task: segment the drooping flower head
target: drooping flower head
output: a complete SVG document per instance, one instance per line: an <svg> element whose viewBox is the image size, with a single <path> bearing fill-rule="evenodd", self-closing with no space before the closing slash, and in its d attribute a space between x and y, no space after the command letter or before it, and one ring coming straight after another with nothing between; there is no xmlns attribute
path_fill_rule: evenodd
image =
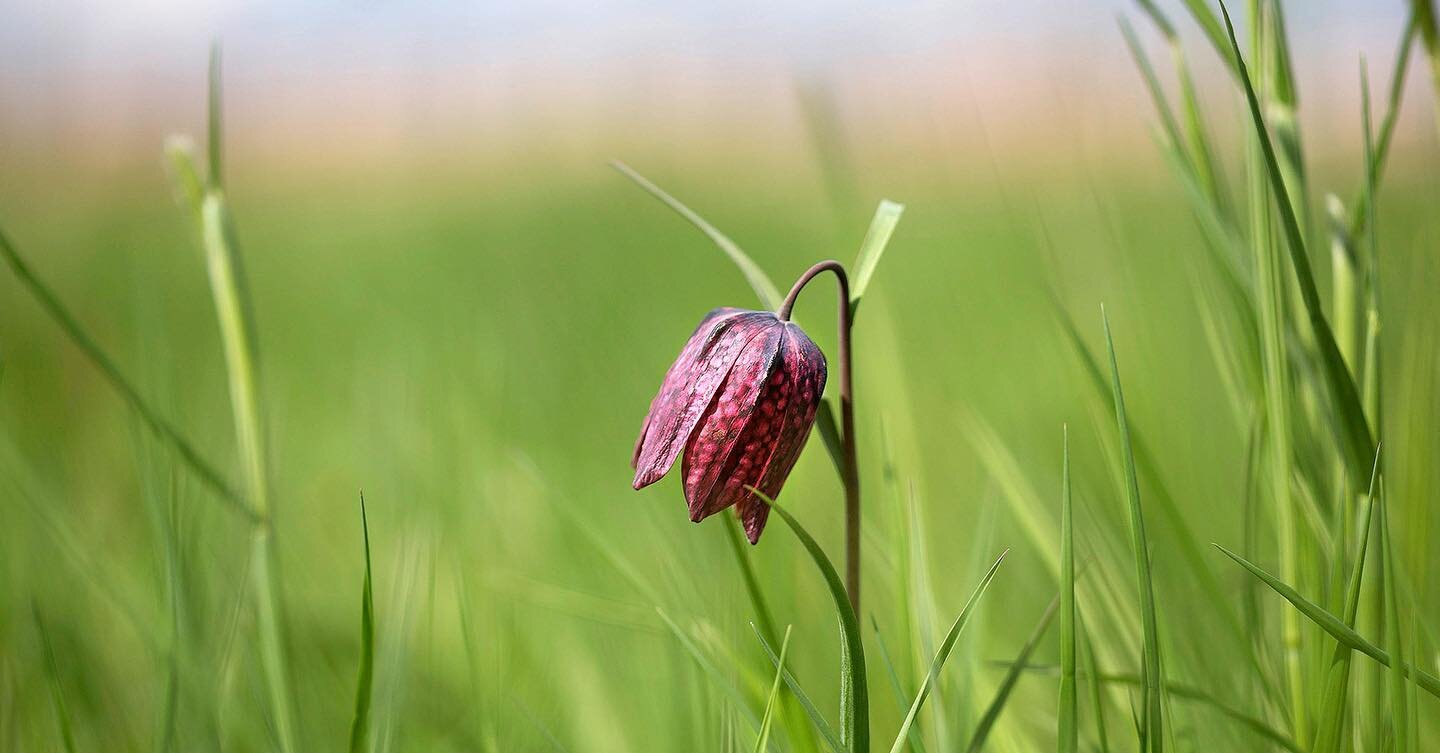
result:
<svg viewBox="0 0 1440 753"><path fill-rule="evenodd" d="M827 378L825 355L797 325L770 312L720 308L706 315L670 368L648 412L631 461L636 472L633 485L638 490L664 477L683 450L684 492L692 521L697 521L735 505L750 543L758 542L770 508L750 491L751 486L772 499L776 498L808 438Z"/></svg>

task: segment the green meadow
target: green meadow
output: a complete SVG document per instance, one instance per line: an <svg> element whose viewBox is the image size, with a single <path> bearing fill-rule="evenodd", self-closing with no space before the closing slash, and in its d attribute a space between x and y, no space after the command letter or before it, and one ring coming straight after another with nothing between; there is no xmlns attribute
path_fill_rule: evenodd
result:
<svg viewBox="0 0 1440 753"><path fill-rule="evenodd" d="M1254 1L1232 50L1219 9L1126 14L1138 49L1130 134L1067 160L1065 123L1027 123L1033 155L913 132L887 140L802 96L796 138L714 138L690 145L608 130L583 150L472 151L406 164L393 157L317 167L226 145L239 102L219 95L174 129L194 142L155 143L104 167L10 156L0 187L0 750L15 751L1095 751L1425 751L1440 743L1440 469L1440 139L1434 18L1416 1L1403 43L1406 68L1375 60L1353 76L1353 112L1311 119L1275 3ZM761 306L747 278L709 237L607 162L619 158L734 241L783 290L813 262L832 257L853 268L881 199L905 205L855 313L854 346L863 584L860 613L847 616L804 535L843 573L843 491L823 437L813 436L777 502L797 527L773 515L758 546L740 545L732 514L689 523L677 474L633 492L629 459L646 410L676 352L710 308ZM835 365L834 284L821 278L800 298L796 318ZM1169 23L1186 27L1185 45L1165 46ZM979 117L945 125L959 132L985 127Z"/></svg>

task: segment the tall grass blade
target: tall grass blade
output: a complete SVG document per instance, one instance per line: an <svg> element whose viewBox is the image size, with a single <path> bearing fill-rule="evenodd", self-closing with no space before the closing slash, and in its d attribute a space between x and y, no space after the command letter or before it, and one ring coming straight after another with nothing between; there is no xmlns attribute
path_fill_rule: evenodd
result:
<svg viewBox="0 0 1440 753"><path fill-rule="evenodd" d="M1393 554L1392 539L1388 522L1389 501L1382 491L1380 509L1380 530L1382 589L1385 608L1386 646L1395 659L1387 672L1391 729L1394 753L1409 753L1413 740L1410 734L1408 691L1405 673L1401 668L1405 665L1405 652L1402 640L1402 622L1396 585L1398 564Z"/></svg>
<svg viewBox="0 0 1440 753"><path fill-rule="evenodd" d="M374 613L370 546L368 534L368 521L362 492L360 496L365 563L365 570L362 593L361 626L361 653L349 742L349 753L363 753L366 747L372 698L374 663Z"/></svg>
<svg viewBox="0 0 1440 753"><path fill-rule="evenodd" d="M841 741L851 753L866 753L869 749L869 707L865 657L858 622L840 577L820 546L789 512L757 490L750 487L750 491L766 503L779 515L800 541L823 576L839 617L842 634L842 715Z"/></svg>
<svg viewBox="0 0 1440 753"><path fill-rule="evenodd" d="M1080 656L1087 681L1088 696L1090 701L1094 718L1097 743L1100 753L1110 753L1103 694L1100 681L1100 673L1094 654L1092 639L1086 631L1083 620L1077 612L1077 637L1082 638Z"/></svg>
<svg viewBox="0 0 1440 753"><path fill-rule="evenodd" d="M887 200L882 200L877 208L857 256L854 267L855 271L850 300L852 318L859 306L881 257L886 249L904 210L904 205Z"/></svg>
<svg viewBox="0 0 1440 753"><path fill-rule="evenodd" d="M208 188L219 190L222 186L223 104L221 70L221 49L218 39L211 44L208 73L207 126Z"/></svg>
<svg viewBox="0 0 1440 753"><path fill-rule="evenodd" d="M1061 512L1061 560L1059 630L1061 671L1057 717L1058 749L1061 753L1075 753L1078 749L1078 704L1076 680L1075 585L1072 502L1068 429L1067 425L1063 428Z"/></svg>
<svg viewBox="0 0 1440 753"><path fill-rule="evenodd" d="M879 651L880 658L886 670L895 698L897 708L902 713L908 713L907 696L902 688L900 677L884 638L880 631L878 622L872 613L871 618L872 629L875 636L875 644ZM911 750L917 753L924 753L925 748L919 729L912 725L909 729L907 735Z"/></svg>
<svg viewBox="0 0 1440 753"><path fill-rule="evenodd" d="M1148 543L1140 499L1140 495L1117 361L1108 317L1102 305L1102 317L1109 360L1113 399L1120 438L1136 576L1140 596L1143 637L1142 660L1144 684L1144 693L1141 717L1142 727L1142 752L1159 753L1163 748L1163 717L1162 710L1159 638Z"/></svg>
<svg viewBox="0 0 1440 753"><path fill-rule="evenodd" d="M1222 1L1221 7L1233 57L1244 89L1253 125L1290 254L1293 269L1320 359L1320 364L1341 422L1340 431L1350 464L1350 479L1362 478L1374 445L1355 383L1347 369L1324 315L1309 261L1303 233L1278 162L1251 78L1243 58L1228 11Z"/></svg>
<svg viewBox="0 0 1440 753"><path fill-rule="evenodd" d="M727 515L722 525L730 548L739 568L748 599L754 612L758 630L766 643L772 645L777 639L775 623L759 581L755 574L748 550L743 542L738 520ZM816 742L809 727L798 725L790 731L797 748L807 751L816 750ZM792 718L799 715L788 712L795 711L793 697L786 695L781 699L787 710L786 716Z"/></svg>
<svg viewBox="0 0 1440 753"><path fill-rule="evenodd" d="M670 208L702 232L725 253L746 278L765 309L776 310L782 301L782 294L761 268L733 241L687 206L622 162L612 161L611 166Z"/></svg>
<svg viewBox="0 0 1440 753"><path fill-rule="evenodd" d="M74 737L72 723L61 684L58 663L48 629L40 611L38 604L32 601L32 611L37 630L41 640L44 653L46 677L51 691L52 699L65 753L76 753L77 749Z"/></svg>
<svg viewBox="0 0 1440 753"><path fill-rule="evenodd" d="M1008 552L1007 550L996 559L975 589L946 635L933 660L929 671L923 681L898 732L891 749L891 753L899 753L903 749L906 738L933 685L936 681L959 635L966 625L975 606L983 595Z"/></svg>
<svg viewBox="0 0 1440 753"><path fill-rule="evenodd" d="M838 735L829 724L800 684L788 669L784 669L782 675L787 686L832 751L841 753L845 750ZM780 668L780 658L758 628L752 624L752 628L763 648L773 664Z"/></svg>
<svg viewBox="0 0 1440 753"><path fill-rule="evenodd" d="M1173 697L1195 702L1211 709L1241 724L1253 732L1294 753L1310 753L1293 740L1267 722L1229 704L1214 694L1193 686L1166 680L1164 686L1167 694ZM1141 687L1143 682L1138 675L1118 673L1092 673L1088 668L1085 673L1086 680L1099 684L1114 684ZM1028 664L1021 667L1026 672L1053 674L1058 672L1058 667L1035 664ZM1013 662L1001 662L1002 667L1012 668L1017 665Z"/></svg>
<svg viewBox="0 0 1440 753"><path fill-rule="evenodd" d="M1005 706L1025 666L1056 613L1059 605L1059 594L1050 603L998 687L994 697L982 716L967 748L968 753L977 753L982 750L989 735Z"/></svg>
<svg viewBox="0 0 1440 753"><path fill-rule="evenodd" d="M1289 602L1301 613L1341 643L1364 654L1385 667L1391 667L1392 658L1389 653L1366 640L1342 620L1301 595L1290 586L1239 555L1218 544L1213 544L1216 548L1239 564ZM1440 699L1440 678L1408 663L1398 661L1398 665L1407 677L1413 677L1419 687L1434 696Z"/></svg>
<svg viewBox="0 0 1440 753"><path fill-rule="evenodd" d="M1338 642L1326 670L1326 678L1320 713L1317 719L1317 732L1311 753L1329 753L1340 750L1343 732L1350 675L1352 650ZM1360 593L1374 509L1375 484L1379 469L1379 458L1377 453L1359 533L1357 553L1347 580L1343 605L1345 624L1353 627L1359 607Z"/></svg>
<svg viewBox="0 0 1440 753"><path fill-rule="evenodd" d="M28 290L71 341L100 372L105 379L135 411L148 430L179 455L184 464L227 505L253 521L257 515L242 494L234 488L212 464L203 458L186 437L154 408L80 324L51 288L36 276L1 228L0 230L0 253L24 288Z"/></svg>
<svg viewBox="0 0 1440 753"><path fill-rule="evenodd" d="M762 753L769 743L770 732L773 722L776 700L779 695L784 671L784 666L792 631L790 626L786 627L777 664L776 674L770 691L762 718L760 731L753 753Z"/></svg>
<svg viewBox="0 0 1440 753"><path fill-rule="evenodd" d="M746 719L752 730L759 734L761 721L747 704L739 689L726 678L724 674L714 662L694 641L664 610L657 606L655 610L671 633L675 636L685 651L711 680L718 689L724 692L734 707Z"/></svg>

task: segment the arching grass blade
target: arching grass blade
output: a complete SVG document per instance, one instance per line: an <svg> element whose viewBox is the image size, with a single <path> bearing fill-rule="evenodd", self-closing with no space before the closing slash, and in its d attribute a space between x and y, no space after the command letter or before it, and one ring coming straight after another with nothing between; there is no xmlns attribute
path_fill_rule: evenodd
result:
<svg viewBox="0 0 1440 753"><path fill-rule="evenodd" d="M363 753L367 741L372 695L374 663L374 613L371 558L367 519L363 494L360 495L365 566L362 594L361 625L361 651L353 716L350 730L349 753Z"/></svg>

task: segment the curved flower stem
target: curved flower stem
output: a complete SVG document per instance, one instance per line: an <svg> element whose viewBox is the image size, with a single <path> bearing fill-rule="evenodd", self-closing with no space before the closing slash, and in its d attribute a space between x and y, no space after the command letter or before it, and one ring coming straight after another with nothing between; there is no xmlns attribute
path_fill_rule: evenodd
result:
<svg viewBox="0 0 1440 753"><path fill-rule="evenodd" d="M859 614L860 576L860 491L854 425L851 344L852 314L847 273L839 261L827 260L815 264L800 277L789 292L777 312L778 318L783 321L789 320L795 302L802 289L815 277L826 271L833 272L837 279L839 299L838 314L838 344L840 367L840 398L842 462L842 482L845 492L845 542L846 558L845 575L846 589L852 608Z"/></svg>

